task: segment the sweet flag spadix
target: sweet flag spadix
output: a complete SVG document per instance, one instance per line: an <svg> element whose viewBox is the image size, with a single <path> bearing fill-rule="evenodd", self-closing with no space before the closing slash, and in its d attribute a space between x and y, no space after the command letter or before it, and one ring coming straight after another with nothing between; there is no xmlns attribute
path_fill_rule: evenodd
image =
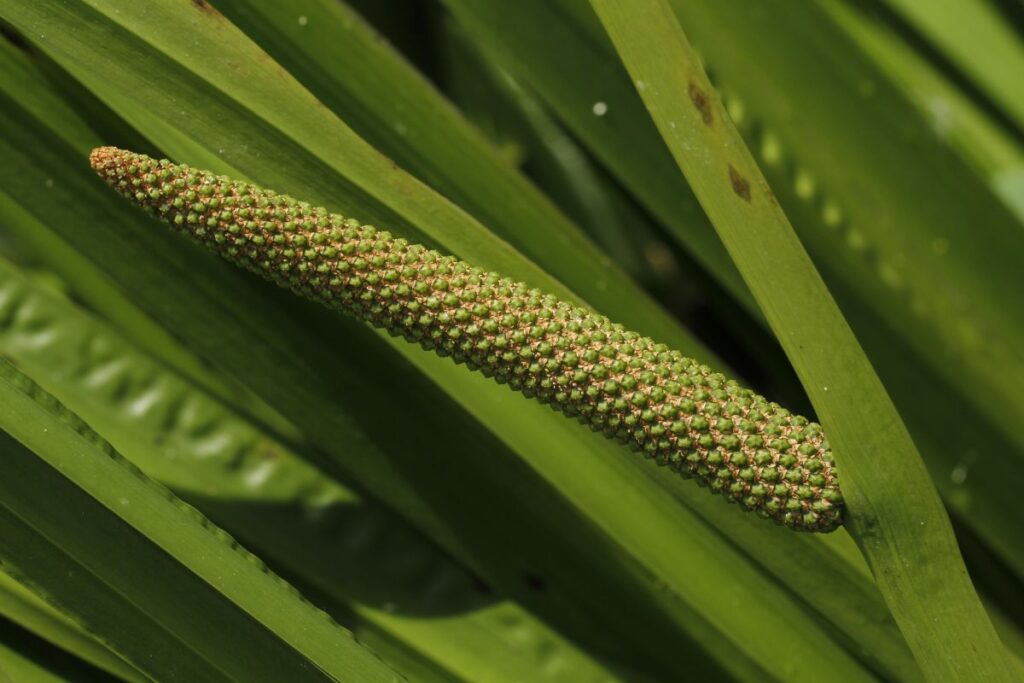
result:
<svg viewBox="0 0 1024 683"><path fill-rule="evenodd" d="M375 228L259 187L115 148L94 149L89 159L94 169L123 196L237 264L303 296L342 311L491 377L623 443L750 510L797 530L828 532L841 525L843 508L836 467L820 426L771 402L680 353L630 331L589 310Z"/></svg>

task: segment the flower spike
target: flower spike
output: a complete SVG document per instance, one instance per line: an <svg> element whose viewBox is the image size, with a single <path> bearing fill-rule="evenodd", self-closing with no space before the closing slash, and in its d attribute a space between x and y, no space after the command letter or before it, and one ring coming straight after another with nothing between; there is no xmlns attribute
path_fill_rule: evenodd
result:
<svg viewBox="0 0 1024 683"><path fill-rule="evenodd" d="M820 426L784 409L702 365L586 309L358 222L256 186L111 147L102 147L89 156L94 170L122 195L233 262L299 294L447 356L624 443L746 508L796 530L827 532L841 525L843 508L835 464Z"/></svg>

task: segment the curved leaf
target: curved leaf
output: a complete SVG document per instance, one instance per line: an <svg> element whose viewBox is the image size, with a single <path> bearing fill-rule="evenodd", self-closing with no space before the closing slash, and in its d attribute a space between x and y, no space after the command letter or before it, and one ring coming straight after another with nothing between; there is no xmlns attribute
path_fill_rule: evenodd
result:
<svg viewBox="0 0 1024 683"><path fill-rule="evenodd" d="M747 557L649 478L650 464L630 460L615 446L552 413L412 348L394 347L460 401L458 405L399 363L362 330L285 302L244 278L225 275L219 265L155 228L143 227L90 181L68 173L61 147L41 139L29 155L7 146L25 170L42 163L62 179L56 191L90 197L88 205L72 202L91 227L88 238L59 217L60 207L32 202L32 210L116 277L124 289L220 367L249 384L282 411L356 479L509 594L577 638L636 669L676 675L685 659L687 671L727 669L748 678L759 678L767 668L784 677L796 671L844 671L851 677L864 676L864 668L820 629L816 605L748 563ZM214 106L202 116L176 117L187 130L202 135L207 115L225 117L217 97L196 98L175 89L176 78L194 88L195 79L156 58L144 74L128 70L110 83L124 89L116 96L127 111L154 104L133 90L159 74L162 99L175 91L179 106ZM126 39L138 64L146 46L104 25L88 10L79 22L55 23L72 4L49 16L47 36L68 39L78 60L99 44ZM825 565L789 563L783 579L822 594L852 595L833 586L852 578ZM280 151L252 162L279 174L283 164L306 176L310 169ZM798 556L803 543L787 537L768 537L750 528L747 537L756 545L789 548ZM890 623L879 630L864 629L857 637L894 642ZM35 196L37 186L21 176L8 179L24 198ZM735 509L694 505L711 520L729 519ZM826 618L847 628L852 621L830 601ZM33 125L8 116L12 134L26 135ZM489 434L458 408L486 421ZM708 494L691 489L682 498L699 500ZM846 605L858 616L865 606L855 600ZM174 33L173 23L146 29ZM648 623L650 632L629 628L632 623ZM742 615L730 607L739 601L748 606ZM156 138L164 133L159 125L145 131ZM586 476L580 477L579 462L588 462ZM269 129L260 141L278 140ZM595 619L608 625L595 632Z"/></svg>
<svg viewBox="0 0 1024 683"><path fill-rule="evenodd" d="M887 394L836 305L709 82L696 55L665 0L644 0L625 5L612 0L591 1L615 44L668 148L707 212L800 375L836 451L849 511L847 522L922 669L931 680L1012 680L1012 665L968 579L951 526L915 448Z"/></svg>
<svg viewBox="0 0 1024 683"><path fill-rule="evenodd" d="M1024 67L1024 49L1019 34L1006 22L1001 20L995 8L986 4L967 0L884 0L884 3L900 14L984 90L1014 121L1019 131L1024 131L1024 94L1020 86L1020 75Z"/></svg>
<svg viewBox="0 0 1024 683"><path fill-rule="evenodd" d="M335 0L299 0L287 3L271 3L248 0L217 0L214 4L358 134L376 148L469 213L603 313L664 342L684 349L704 362L722 365L714 354L662 310L548 200L521 175L513 170L448 101L366 26L362 19L343 3Z"/></svg>
<svg viewBox="0 0 1024 683"><path fill-rule="evenodd" d="M764 3L753 11L745 1L683 2L673 3L730 104L730 113L756 153L768 179L888 387L950 506L1021 572L1024 554L1011 524L1022 506L1013 474L1024 445L1018 425L1024 404L1015 374L1024 370L1024 332L1012 294L1024 287L1017 263L1024 252L1024 233L973 172L933 138L901 93L870 65L814 3L786 3L785 9ZM692 193L664 150L653 154L650 147L662 144L627 74L616 63L606 35L586 4L578 1L491 3L474 0L445 0L456 15L491 53L544 98L586 145L620 176L639 177L657 168L659 197L636 193L651 210ZM587 119L593 95L558 86L580 72L605 74L582 88L615 90L604 125ZM906 172L905 165L911 158L929 173ZM545 32L505 28L543 24ZM999 395L999 410L992 410L992 395ZM621 149L617 155L601 153L604 148Z"/></svg>
<svg viewBox="0 0 1024 683"><path fill-rule="evenodd" d="M488 592L468 573L398 519L318 471L280 441L250 425L221 404L172 375L68 302L59 301L0 260L0 305L6 324L0 325L0 350L101 432L127 458L241 540L280 571L315 591L318 605L330 611L343 610L357 636L366 643L389 642L391 651L407 660L421 658L453 680L608 681L614 678L516 605Z"/></svg>
<svg viewBox="0 0 1024 683"><path fill-rule="evenodd" d="M251 679L400 681L400 677L248 553L186 505L126 463L90 429L4 360L0 365L0 397L5 476L0 479L0 560L2 567L61 608L142 671L161 680L224 680Z"/></svg>
<svg viewBox="0 0 1024 683"><path fill-rule="evenodd" d="M924 116L929 117L937 135L946 141L989 182L992 188L1017 215L1019 221L1024 222L1024 146L1005 131L976 103L956 87L951 80L901 38L894 28L882 22L881 18L841 0L817 0L836 22L908 95Z"/></svg>
<svg viewBox="0 0 1024 683"><path fill-rule="evenodd" d="M122 680L137 683L147 680L141 673L83 631L74 622L20 584L5 574L0 573L0 614L43 639Z"/></svg>
<svg viewBox="0 0 1024 683"><path fill-rule="evenodd" d="M69 680L84 683L115 683L121 680L91 666L13 623L0 617L0 683L64 683Z"/></svg>

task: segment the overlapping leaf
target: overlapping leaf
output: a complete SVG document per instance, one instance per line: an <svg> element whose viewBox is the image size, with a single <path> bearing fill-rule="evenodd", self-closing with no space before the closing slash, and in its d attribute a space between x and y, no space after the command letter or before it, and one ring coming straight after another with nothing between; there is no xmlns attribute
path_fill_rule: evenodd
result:
<svg viewBox="0 0 1024 683"><path fill-rule="evenodd" d="M397 519L316 470L279 441L251 426L223 405L182 381L121 340L118 335L0 261L0 305L6 324L0 327L0 350L108 437L121 454L242 540L268 562L318 595L320 606L337 613L364 643L391 643L387 651L401 656L394 666L407 672L409 659L424 659L436 681L524 679L539 681L607 681L613 678L509 601L500 600L436 548Z"/></svg>
<svg viewBox="0 0 1024 683"><path fill-rule="evenodd" d="M613 41L667 147L707 213L801 377L828 433L844 478L848 523L923 671L930 680L1011 680L1011 662L967 577L951 525L909 435L886 392L726 112L666 0L642 0L627 7L612 0L593 0L592 4Z"/></svg>
<svg viewBox="0 0 1024 683"><path fill-rule="evenodd" d="M682 20L779 199L896 402L949 505L1019 572L1024 571L1024 557L1010 521L1021 508L1013 471L1024 449L1018 424L1024 409L1017 374L1023 371L1020 310L1012 301L1024 287L1016 262L1024 251L1024 232L977 175L923 127L927 122L813 2L774 10L766 3L753 10L744 2L679 2L672 4ZM497 3L450 0L446 2L483 47L536 91L656 216L695 254L708 253L711 229L702 216L683 225L684 213L671 207L694 199L661 144L635 89L585 1ZM707 256L702 261L727 287L734 270ZM561 87L574 73L601 73L602 77ZM590 109L596 100L607 103L606 116L596 118ZM929 172L904 172L909 159ZM526 30L528 25L545 25L544 33Z"/></svg>
<svg viewBox="0 0 1024 683"><path fill-rule="evenodd" d="M6 574L0 574L0 614L12 623L7 631L17 631L16 624L40 639L50 642L54 648L70 653L68 659L78 658L121 680L137 683L147 680L140 672L129 665L100 642L82 630L79 625Z"/></svg>
<svg viewBox="0 0 1024 683"><path fill-rule="evenodd" d="M318 98L325 108L206 3L0 2L0 11L143 134L127 131L78 82L51 68L60 93L36 89L30 72L4 82L0 215L40 239L34 251L128 334L135 319L151 326L136 339L207 388L289 436L316 444L299 450L326 470L343 471L457 557L565 633L611 660L663 680L678 677L682 659L688 675L747 678L816 676L914 678L918 672L848 537L798 538L750 519L664 472L641 463L547 411L416 351L314 311L219 265L119 205L85 171L84 154L94 144L146 138L174 158L260 182L372 222L557 292L573 294L621 320L700 355L690 339L602 257L554 207L516 173L409 66L375 41L349 9L318 0L305 0L293 9L239 0L216 3ZM871 233L871 260L857 250L869 211L894 211L915 186L887 168L876 186L856 183L870 175L861 156L840 180L818 170L852 148L803 131L829 129L843 112L809 105L788 116L757 78L760 62L788 75L786 104L817 91L831 106L863 66L820 14L803 6L780 17L726 3L679 3L696 25L731 109L762 159L800 160L765 164L771 181L783 180L780 198L825 269L913 427L948 503L987 543L1021 567L1013 522L1013 461L990 456L1016 450L1012 411L987 415L984 401L962 389L958 367L1006 399L1014 366L1004 353L999 371L973 363L963 330L942 337L942 351L920 346L933 330L919 321L894 330L913 298L890 301L885 268L901 246ZM752 302L707 222L674 171L640 103L585 2L479 4L503 30L490 34L470 20L468 35L552 106L570 129L740 301ZM363 635L413 677L436 680L506 668L496 662L473 662L465 644L441 645L443 628L491 619L514 630L536 621L486 609L425 630L399 612L363 612ZM866 128L897 131L894 143L940 163L939 185L964 179L924 138L914 138L911 107L891 104L892 90L872 80L884 106L868 108ZM298 534L274 533L259 550L295 569L319 603L346 611ZM215 470L187 482L196 499L243 525L288 520L195 492L216 481L231 489ZM124 406L153 399L114 362L107 386ZM951 271L915 264L899 292ZM462 207L463 211L382 158L361 137ZM988 206L975 177L965 215ZM276 479L261 493L302 496ZM985 208L992 235L1012 224ZM112 411L106 428L119 434L129 423ZM470 0L450 0L461 18L472 17ZM968 313L986 321L1004 300ZM105 132L102 140L79 121L76 110ZM545 31L516 31L517 22L545 25ZM972 297L986 297L985 284L968 283ZM139 436L137 452L145 451L156 431ZM805 38L820 21L827 39ZM932 296L937 320L944 314L942 296ZM956 431L928 429L936 423L958 424ZM959 268L972 258L951 249ZM823 229L839 215L838 231ZM836 55L817 54L826 42Z"/></svg>
<svg viewBox="0 0 1024 683"><path fill-rule="evenodd" d="M220 530L126 462L81 421L4 360L0 366L0 387L4 477L0 478L0 561L5 572L23 581L149 676L162 680L233 680L265 677L317 681L337 680L400 681L400 677L360 644Z"/></svg>
<svg viewBox="0 0 1024 683"><path fill-rule="evenodd" d="M133 228L93 184L67 178L90 201L92 231L105 231L102 251L67 227L54 211L47 222L108 270L135 298L225 371L244 380L283 412L357 479L503 588L575 636L647 670L678 671L681 648L696 639L702 647L688 649L688 669L700 665L703 649L738 675L757 678L766 668L781 676L801 671L844 669L850 677L863 670L818 628L813 612L820 607L759 573L736 549L650 480L649 467L557 416L419 352L397 346L502 439L502 443L459 418L454 406L407 371L356 327L335 333L335 319L321 318L316 338L291 301L285 313L275 307L275 295L259 288L257 304L249 280L232 275L153 228ZM209 91L209 84L227 78L208 69L230 69L235 62L198 60L193 43L178 59L205 74L202 82L96 11L70 6L32 8L20 15L25 27L45 15L53 53L168 150L185 134L166 134L167 125L178 125L193 141L215 137L205 120L220 117L227 155L246 157L245 145L260 143L260 156L249 153L250 176L281 179L280 190L309 179L311 200L326 190L325 177L312 178L308 154L266 123L254 128L252 109L224 112L224 91ZM735 518L737 510L705 504L703 491L682 492L706 518L744 529L751 553L771 548L779 577L813 594L839 596L839 601L821 600L825 617L855 641L894 642L885 616L864 618L877 602L862 575L829 569L843 562L826 550L815 564L802 565L807 540L772 533L760 521ZM133 49L133 69L123 63L106 86L89 76L82 59L102 61L119 42ZM218 55L230 49L232 39L221 19L197 15L191 36L215 35ZM66 152L44 146L20 157L25 167L65 168ZM906 651L880 644L866 659L890 671L907 670ZM259 98L229 87L251 107L269 106L256 78L248 78ZM144 26L151 45L176 32L174 23ZM329 174L337 208L352 190L339 176ZM301 98L277 97L272 104L304 111ZM145 273L134 267L139 242L147 244ZM159 126L152 121L173 99L175 108ZM863 591L836 589L836 582L867 586ZM650 625L643 633L625 626L634 622ZM590 626L597 618L607 623L598 634ZM743 615L729 609L739 601L746 605ZM202 106L203 116L180 114ZM275 89L289 82L275 73ZM202 98L190 88L207 87ZM142 30L122 15L117 20ZM31 196L28 182L19 188Z"/></svg>

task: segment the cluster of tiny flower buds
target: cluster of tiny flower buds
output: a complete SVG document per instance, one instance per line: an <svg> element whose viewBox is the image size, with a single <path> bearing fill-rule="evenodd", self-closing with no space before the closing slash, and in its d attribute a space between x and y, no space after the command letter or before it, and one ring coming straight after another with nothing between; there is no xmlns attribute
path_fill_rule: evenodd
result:
<svg viewBox="0 0 1024 683"><path fill-rule="evenodd" d="M792 413L683 355L582 308L482 269L272 191L110 147L95 149L90 158L93 168L122 195L232 261L306 297L342 311L481 372L568 415L756 513L797 530L830 531L842 524L842 502L835 466L820 426Z"/></svg>

